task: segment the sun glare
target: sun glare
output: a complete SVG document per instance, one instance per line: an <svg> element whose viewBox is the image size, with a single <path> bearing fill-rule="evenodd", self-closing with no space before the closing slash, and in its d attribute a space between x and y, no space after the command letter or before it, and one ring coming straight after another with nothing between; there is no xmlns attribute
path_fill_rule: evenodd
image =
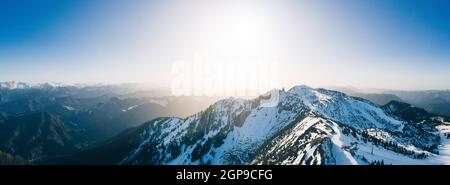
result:
<svg viewBox="0 0 450 185"><path fill-rule="evenodd" d="M231 15L219 12L214 15L209 22L213 22L213 29L205 37L208 41L207 50L213 49L217 52L223 53L229 56L256 56L261 52L268 40L272 39L268 23L264 15L260 12L246 10L248 11L233 10Z"/></svg>

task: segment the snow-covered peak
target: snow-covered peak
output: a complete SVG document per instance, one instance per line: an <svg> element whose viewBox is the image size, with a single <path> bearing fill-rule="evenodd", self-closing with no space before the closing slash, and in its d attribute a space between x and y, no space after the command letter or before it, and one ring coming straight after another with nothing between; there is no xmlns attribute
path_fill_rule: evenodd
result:
<svg viewBox="0 0 450 185"><path fill-rule="evenodd" d="M21 82L9 81L11 82L0 82L0 89L22 89L30 87L28 84Z"/></svg>
<svg viewBox="0 0 450 185"><path fill-rule="evenodd" d="M398 130L402 128L403 123L400 121L387 115L386 114L383 109L372 103L366 100L345 95L344 93L320 88L316 89L303 85L301 86L296 86L290 89L286 94L292 94L296 96L312 111L327 118L347 124L352 127L365 129L370 128L385 128L393 130Z"/></svg>
<svg viewBox="0 0 450 185"><path fill-rule="evenodd" d="M230 97L230 98L220 100L213 105L219 110L224 110L228 109L228 110L233 112L239 109L241 109L250 105L248 100L243 99L239 98Z"/></svg>
<svg viewBox="0 0 450 185"><path fill-rule="evenodd" d="M38 88L45 88L50 89L63 87L74 86L76 85L63 83L57 82L46 82L44 83L40 83L33 86L33 87Z"/></svg>
<svg viewBox="0 0 450 185"><path fill-rule="evenodd" d="M300 97L304 100L304 103L309 104L317 103L320 101L327 101L333 98L327 94L321 92L320 93L318 89L314 89L310 87L306 86L295 86L288 91L288 93L292 93Z"/></svg>
<svg viewBox="0 0 450 185"><path fill-rule="evenodd" d="M0 90L1 88L6 89L26 89L30 88L45 89L49 89L63 87L74 86L76 85L63 83L53 82L35 83L28 83L22 82L10 81L8 82L0 82Z"/></svg>
<svg viewBox="0 0 450 185"><path fill-rule="evenodd" d="M311 99L321 99L325 100L326 99L330 99L331 97L338 98L345 98L348 96L344 93L340 92L326 89L320 88L314 88L304 85L297 85L299 86L295 86L290 89L289 89L288 93L291 93L296 94L302 97L308 97Z"/></svg>
<svg viewBox="0 0 450 185"><path fill-rule="evenodd" d="M314 90L314 89L306 85L299 85L295 86L291 88L290 88L288 92L294 93L299 92L306 91L310 91Z"/></svg>

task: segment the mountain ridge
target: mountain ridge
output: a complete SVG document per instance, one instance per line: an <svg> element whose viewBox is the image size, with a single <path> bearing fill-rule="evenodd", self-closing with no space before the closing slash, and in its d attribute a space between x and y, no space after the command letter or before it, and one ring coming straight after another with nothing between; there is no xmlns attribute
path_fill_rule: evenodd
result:
<svg viewBox="0 0 450 185"><path fill-rule="evenodd" d="M137 127L130 129L101 146L113 150L120 148L128 148L128 152L123 152L114 160L104 162L103 164L377 164L381 161L391 164L439 163L434 159L438 154L439 138L436 127L422 127L403 119L367 100L348 96L341 92L323 89L314 89L307 86L295 86L287 91L277 90L279 94L279 103L272 107L261 107L262 96L249 100L230 98L218 101L205 110L184 119L172 117L158 118ZM85 161L76 154L56 163L74 160L84 164L95 163L95 157ZM442 119L429 119L436 125L446 126L447 122ZM84 155L95 155L97 148L91 148L89 152L85 151ZM293 147L287 148L281 147L290 142ZM369 148L384 155L376 154L369 152ZM123 138L134 138L129 143ZM419 135L421 139L417 141L414 135ZM269 156L279 156L274 158Z"/></svg>

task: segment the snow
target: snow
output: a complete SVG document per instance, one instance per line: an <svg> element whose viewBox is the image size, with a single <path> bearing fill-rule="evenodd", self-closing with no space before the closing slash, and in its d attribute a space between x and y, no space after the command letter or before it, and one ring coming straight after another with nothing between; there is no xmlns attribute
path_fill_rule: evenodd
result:
<svg viewBox="0 0 450 185"><path fill-rule="evenodd" d="M29 85L25 83L21 82L9 81L11 82L0 82L0 89L7 89L11 90L18 89L24 89L29 87Z"/></svg>
<svg viewBox="0 0 450 185"><path fill-rule="evenodd" d="M304 107L291 110L292 111L280 111L278 107L259 107L252 110L252 111L241 128L236 128L230 133L228 135L225 140L225 144L215 150L216 154L219 156L225 156L239 154L247 154L255 151L269 138L294 121L296 115L297 115L302 111L304 111ZM226 158L213 159L213 164L223 164L226 162ZM284 100L284 99L288 98L286 94L280 94L280 99Z"/></svg>
<svg viewBox="0 0 450 185"><path fill-rule="evenodd" d="M290 141L292 141L304 134L306 130L312 126L320 121L322 121L322 119L315 117L307 117L305 118L293 128L293 134L291 134L282 140L280 143L281 146L285 146L287 147L292 146L293 143ZM274 151L270 151L268 152L272 152ZM275 149L274 147L273 149Z"/></svg>
<svg viewBox="0 0 450 185"><path fill-rule="evenodd" d="M342 134L339 128L338 129L336 124L333 124L333 129L335 132L331 139L334 145L333 145L332 149L336 162L336 164L349 165L357 165L358 163L348 151L342 150L343 144L342 138Z"/></svg>
<svg viewBox="0 0 450 185"><path fill-rule="evenodd" d="M166 107L168 105L168 101L167 100L153 99L149 99L148 101L149 103L153 103L163 106L161 107Z"/></svg>
<svg viewBox="0 0 450 185"><path fill-rule="evenodd" d="M76 109L70 106L64 105L63 106L64 108L70 111L72 111L76 110Z"/></svg>
<svg viewBox="0 0 450 185"><path fill-rule="evenodd" d="M221 155L234 152L239 153L244 153L250 151L256 150L263 142L281 127L283 127L283 124L275 124L278 123L274 116L277 111L275 107L265 107L259 111L255 111L250 114L242 127L234 129L228 136L226 139L225 144L220 147L216 150L216 154ZM221 159L216 159L211 162L219 164L226 162Z"/></svg>
<svg viewBox="0 0 450 185"><path fill-rule="evenodd" d="M366 143L351 136L342 135L342 133L337 125L334 125L332 129L336 131L336 134L332 136L333 148L333 154L335 155L336 163L337 164L365 165L369 164L361 159L364 157L370 162L375 161L382 161L386 164L398 164L409 165L432 164L438 164L440 163L432 160L424 159L414 159L404 155L386 149L381 147L376 146L372 143L368 142ZM352 142L357 144L357 149L354 155L349 152L342 149L343 146L349 146Z"/></svg>
<svg viewBox="0 0 450 185"><path fill-rule="evenodd" d="M427 160L432 162L436 161L439 163L447 165L450 165L450 139L448 139L446 135L449 134L450 134L450 125L441 125L437 126L438 130L439 130L439 134L441 138L441 143L438 147L439 155L435 155L432 159Z"/></svg>
<svg viewBox="0 0 450 185"><path fill-rule="evenodd" d="M127 108L122 110L122 112L126 112L131 110L134 109L140 105L134 105L132 106L131 106Z"/></svg>

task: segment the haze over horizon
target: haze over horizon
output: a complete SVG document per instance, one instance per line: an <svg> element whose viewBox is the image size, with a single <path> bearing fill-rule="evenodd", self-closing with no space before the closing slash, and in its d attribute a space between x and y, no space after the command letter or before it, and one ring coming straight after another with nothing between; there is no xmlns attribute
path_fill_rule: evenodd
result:
<svg viewBox="0 0 450 185"><path fill-rule="evenodd" d="M275 61L279 63L280 87L304 84L315 87L324 86L338 86L364 88L402 89L407 90L450 89L450 2L438 0L430 1L408 0L388 1L368 1L346 0L337 2L330 0L308 1L214 1L196 0L192 1L102 0L89 0L71 1L49 0L36 1L28 0L18 1L8 0L0 2L0 65L0 81L83 83L149 83L169 87L173 79L172 68L175 61L193 61L198 54L205 61L224 63L231 61L239 61L235 68L251 72L255 69L244 64L251 62L262 64Z"/></svg>

